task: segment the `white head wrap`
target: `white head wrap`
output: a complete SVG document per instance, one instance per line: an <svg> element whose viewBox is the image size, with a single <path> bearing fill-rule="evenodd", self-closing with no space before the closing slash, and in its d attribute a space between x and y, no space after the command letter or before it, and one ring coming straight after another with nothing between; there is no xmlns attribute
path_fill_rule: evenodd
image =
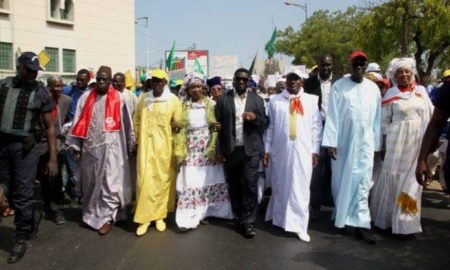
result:
<svg viewBox="0 0 450 270"><path fill-rule="evenodd" d="M390 63L386 72L386 75L389 80L395 85L396 85L395 78L394 78L396 73L399 68L403 68L411 70L413 74L411 81L412 82L415 80L414 75L417 74L416 66L415 61L413 58L394 58Z"/></svg>

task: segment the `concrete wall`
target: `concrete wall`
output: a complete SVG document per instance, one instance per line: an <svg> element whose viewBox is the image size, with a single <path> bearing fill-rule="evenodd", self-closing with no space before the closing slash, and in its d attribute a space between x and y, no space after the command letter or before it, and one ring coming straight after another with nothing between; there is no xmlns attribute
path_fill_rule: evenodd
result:
<svg viewBox="0 0 450 270"><path fill-rule="evenodd" d="M9 0L9 10L0 11L0 41L13 43L13 54L19 47L22 52L31 51L38 53L46 47L59 48L59 74L70 76L74 73L63 73L62 49L69 49L76 50L76 70L83 68L91 69L95 71L102 65L109 65L114 72L124 72L128 69L133 72L135 68L135 23L135 0L73 0L74 10L74 20L57 20L50 17L50 0ZM55 73L43 72L43 75ZM4 69L0 74L7 73Z"/></svg>

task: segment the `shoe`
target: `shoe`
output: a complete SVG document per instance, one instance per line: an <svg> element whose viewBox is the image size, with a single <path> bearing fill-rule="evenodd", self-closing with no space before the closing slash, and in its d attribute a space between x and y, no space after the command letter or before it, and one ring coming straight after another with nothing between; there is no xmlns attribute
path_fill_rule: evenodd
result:
<svg viewBox="0 0 450 270"><path fill-rule="evenodd" d="M209 225L209 220L206 218L205 218L201 220L200 223L202 225Z"/></svg>
<svg viewBox="0 0 450 270"><path fill-rule="evenodd" d="M188 231L189 229L184 227L180 227L178 228L180 232L184 233Z"/></svg>
<svg viewBox="0 0 450 270"><path fill-rule="evenodd" d="M40 223L43 217L43 214L39 211L34 211L34 222L32 231L27 234L26 239L27 240L31 240L36 239L38 234L39 228Z"/></svg>
<svg viewBox="0 0 450 270"><path fill-rule="evenodd" d="M310 219L313 221L319 221L320 215L320 209L316 209L312 208L310 212Z"/></svg>
<svg viewBox="0 0 450 270"><path fill-rule="evenodd" d="M98 229L98 233L101 235L105 235L109 233L112 230L113 226L112 222L109 221L105 223L102 227Z"/></svg>
<svg viewBox="0 0 450 270"><path fill-rule="evenodd" d="M55 213L54 217L54 221L56 224L57 225L61 225L65 223L65 218L63 214L64 213L58 212L56 213Z"/></svg>
<svg viewBox="0 0 450 270"><path fill-rule="evenodd" d="M362 241L370 244L374 244L376 243L376 239L375 236L371 230L362 228L356 228L355 233L355 237L358 239L362 240Z"/></svg>
<svg viewBox="0 0 450 270"><path fill-rule="evenodd" d="M163 219L159 219L161 220L157 220L156 223L156 230L160 232L162 232L166 230L166 224Z"/></svg>
<svg viewBox="0 0 450 270"><path fill-rule="evenodd" d="M256 232L252 224L247 224L243 226L243 234L245 238L249 239L253 238L256 234Z"/></svg>
<svg viewBox="0 0 450 270"><path fill-rule="evenodd" d="M26 251L27 248L26 245L25 237L23 236L21 237L16 238L14 245L8 257L7 262L8 263L10 264L18 262L24 255Z"/></svg>
<svg viewBox="0 0 450 270"><path fill-rule="evenodd" d="M301 232L297 234L298 237L301 241L309 243L310 241L310 237L307 233L303 232Z"/></svg>
<svg viewBox="0 0 450 270"><path fill-rule="evenodd" d="M136 235L138 236L142 236L146 234L148 230L148 228L150 224L151 223L143 223L145 224L140 224L137 229L136 231Z"/></svg>

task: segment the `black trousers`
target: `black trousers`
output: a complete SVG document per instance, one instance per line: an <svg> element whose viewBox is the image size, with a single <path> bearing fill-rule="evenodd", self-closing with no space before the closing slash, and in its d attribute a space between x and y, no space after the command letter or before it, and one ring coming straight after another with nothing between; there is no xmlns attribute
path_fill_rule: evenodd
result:
<svg viewBox="0 0 450 270"><path fill-rule="evenodd" d="M33 203L34 187L34 182L40 153L38 147L33 146L29 149L24 147L24 146L20 140L15 141L10 139L6 140L2 139L0 142L0 184L4 187L6 187L8 200L10 204L15 211L15 221L16 231L27 233L33 231L34 221Z"/></svg>
<svg viewBox="0 0 450 270"><path fill-rule="evenodd" d="M310 190L310 204L311 208L315 209L319 209L323 203L332 201L331 188L331 162L327 152L327 148L322 147L320 151L318 164L314 167L311 181Z"/></svg>
<svg viewBox="0 0 450 270"><path fill-rule="evenodd" d="M258 208L257 191L257 185L259 177L258 169L261 158L261 155L251 156L247 156L245 153L244 147L236 147L232 153L225 156L224 170L229 190L231 204L234 216L238 219L240 224L251 224L255 222Z"/></svg>
<svg viewBox="0 0 450 270"><path fill-rule="evenodd" d="M50 158L49 151L44 152L46 153L41 154L38 167L37 174L37 178L41 184L41 193L44 204L45 210L50 212L57 211L61 211L63 206L64 198L63 185L62 168L65 162L65 151L60 151L57 156L58 168L58 174L53 178L51 180L47 172L47 164ZM46 146L42 147L47 150Z"/></svg>

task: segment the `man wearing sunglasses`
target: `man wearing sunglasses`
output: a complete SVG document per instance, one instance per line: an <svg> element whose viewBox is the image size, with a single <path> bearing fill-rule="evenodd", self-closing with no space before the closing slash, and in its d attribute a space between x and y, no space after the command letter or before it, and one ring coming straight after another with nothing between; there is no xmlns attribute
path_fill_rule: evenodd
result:
<svg viewBox="0 0 450 270"><path fill-rule="evenodd" d="M371 220L368 203L368 199L373 168L374 151L379 151L381 147L381 96L377 85L363 76L367 65L367 57L362 51L356 51L350 54L351 75L343 78L334 83L330 92L328 112L322 142L322 146L328 147L328 153L332 161L332 189L335 205L333 216L336 228L342 228L350 226L355 228L355 236L363 241L374 244L376 239L370 231L370 224Z"/></svg>
<svg viewBox="0 0 450 270"><path fill-rule="evenodd" d="M231 203L235 220L235 227L247 238L253 238L256 233L253 226L256 216L258 204L257 197L257 184L259 176L258 170L264 149L262 137L268 124L268 119L265 113L264 100L253 92L247 89L247 84L249 80L249 71L242 68L235 71L233 82L234 89L226 93L219 98L215 109L217 121L221 124L219 135L220 154L224 156L224 167L226 179L228 183Z"/></svg>
<svg viewBox="0 0 450 270"><path fill-rule="evenodd" d="M8 77L0 81L0 207L4 204L5 196L9 196L9 201L15 212L15 222L16 229L14 245L8 257L8 263L14 263L20 260L24 255L27 247L25 241L36 237L41 216L34 212L32 203L33 199L34 183L40 152L40 148L35 145L41 140L38 131L38 122L40 117L46 129L49 151L49 160L47 164L47 170L49 177L53 178L57 173L57 160L55 128L51 113L53 106L49 95L44 85L36 80L39 70L42 70L37 55L32 52L24 52L18 59L17 77Z"/></svg>

